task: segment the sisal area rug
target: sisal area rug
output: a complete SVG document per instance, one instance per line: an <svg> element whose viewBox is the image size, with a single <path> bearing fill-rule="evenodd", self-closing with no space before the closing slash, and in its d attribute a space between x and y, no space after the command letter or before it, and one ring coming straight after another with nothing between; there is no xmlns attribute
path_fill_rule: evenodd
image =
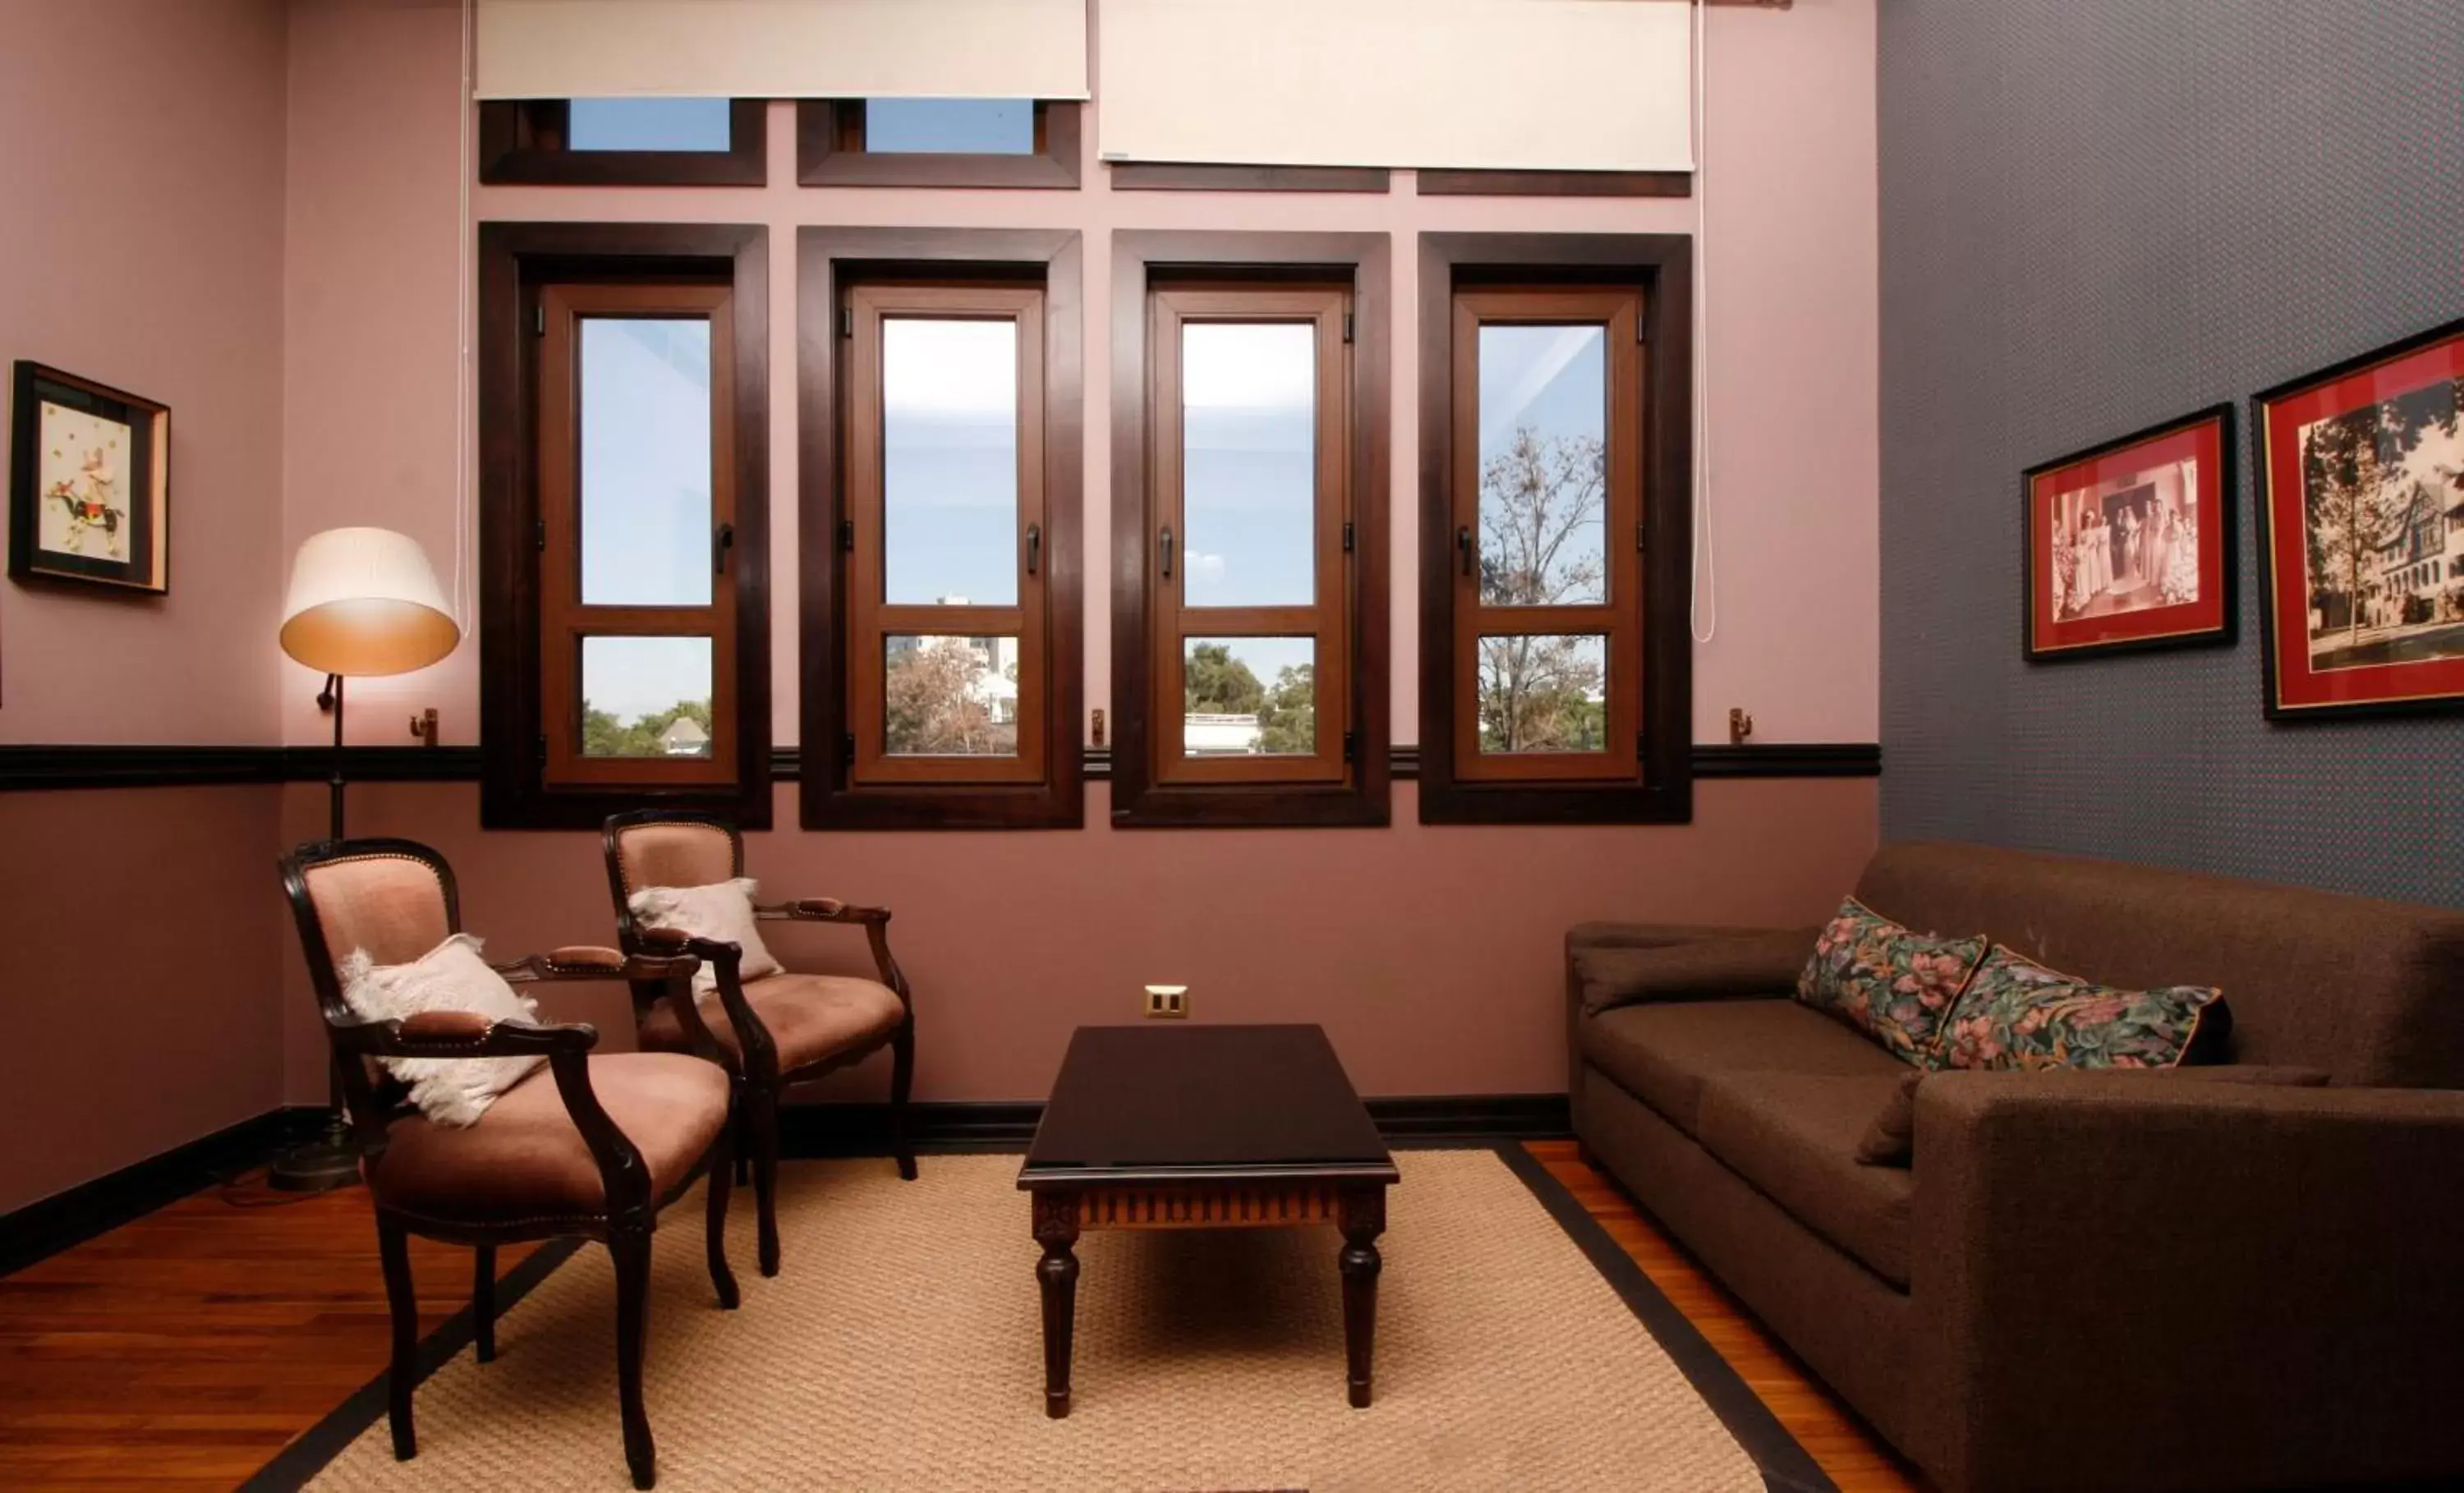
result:
<svg viewBox="0 0 2464 1493"><path fill-rule="evenodd" d="M646 1392L663 1489L1220 1493L1223 1490L1636 1490L1639 1493L1758 1493L1833 1485L1581 1208L1518 1148L1400 1151L1384 1239L1373 1408L1348 1408L1333 1230L1090 1233L1080 1241L1073 1414L1058 1422L1044 1416L1036 1258L1014 1155L926 1155L917 1182L900 1184L887 1161L798 1161L781 1166L782 1275L764 1281L754 1269L749 1188L729 1222L743 1307L719 1312L703 1268L698 1204L671 1207L655 1241ZM497 1361L481 1367L468 1350L468 1316L429 1345L434 1370L416 1394L421 1454L407 1464L391 1459L379 1380L269 1467L253 1485L353 1493L399 1489L619 1490L627 1487L615 1408L612 1274L603 1249L538 1255L497 1328Z"/></svg>

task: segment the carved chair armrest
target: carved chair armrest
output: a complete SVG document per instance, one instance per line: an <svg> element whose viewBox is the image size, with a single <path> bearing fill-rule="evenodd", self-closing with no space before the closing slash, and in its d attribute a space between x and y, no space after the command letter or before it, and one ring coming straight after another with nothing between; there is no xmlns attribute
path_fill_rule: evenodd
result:
<svg viewBox="0 0 2464 1493"><path fill-rule="evenodd" d="M828 898L808 898L769 905L756 905L756 918L766 921L805 921L860 926L865 930L881 982L891 990L912 1014L912 993L889 944L886 931L892 914L887 908L858 906Z"/></svg>
<svg viewBox="0 0 2464 1493"><path fill-rule="evenodd" d="M756 905L757 919L826 922L866 926L886 925L891 917L890 909L851 905L834 898L808 898L769 905Z"/></svg>
<svg viewBox="0 0 2464 1493"><path fill-rule="evenodd" d="M700 937L676 930L635 926L632 941L690 972L702 964L711 968L721 1005L737 1037L744 1073L759 1081L776 1081L777 1071L776 1043L744 996L740 976L741 947L736 943ZM723 1051L705 1022L697 1000L680 979L668 980L666 995L696 1054L724 1063Z"/></svg>
<svg viewBox="0 0 2464 1493"><path fill-rule="evenodd" d="M666 980L693 975L700 961L689 954L625 955L614 949L593 946L567 946L546 953L491 966L511 983L608 980Z"/></svg>
<svg viewBox="0 0 2464 1493"><path fill-rule="evenodd" d="M338 1052L376 1058L473 1058L580 1055L587 1053L599 1041L595 1028L587 1023L542 1024L495 1021L474 1012L443 1011L423 1013L405 1020L389 1020L335 1025L331 1029Z"/></svg>

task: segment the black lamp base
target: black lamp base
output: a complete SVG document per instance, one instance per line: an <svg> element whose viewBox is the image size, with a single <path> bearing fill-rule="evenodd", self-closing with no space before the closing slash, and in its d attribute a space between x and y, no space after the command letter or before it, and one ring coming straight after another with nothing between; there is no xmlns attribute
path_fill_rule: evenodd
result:
<svg viewBox="0 0 2464 1493"><path fill-rule="evenodd" d="M296 1146L277 1157L269 1170L267 1182L275 1190L300 1193L321 1193L350 1185L360 1180L360 1156L346 1127L335 1116L317 1139Z"/></svg>

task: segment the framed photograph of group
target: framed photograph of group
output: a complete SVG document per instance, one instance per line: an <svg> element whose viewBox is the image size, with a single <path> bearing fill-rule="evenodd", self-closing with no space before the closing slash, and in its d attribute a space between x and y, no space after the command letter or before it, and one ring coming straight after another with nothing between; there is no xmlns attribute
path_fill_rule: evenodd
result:
<svg viewBox="0 0 2464 1493"><path fill-rule="evenodd" d="M2163 648L2232 643L2234 634L2233 511L2235 490L2233 406L2221 405L2030 469L2023 476L2026 596L2024 648L2029 661L2046 662Z"/></svg>
<svg viewBox="0 0 2464 1493"><path fill-rule="evenodd" d="M2464 703L2464 320L2440 327L2259 394L2254 402L2263 563L2266 714L2278 720L2457 708Z"/></svg>
<svg viewBox="0 0 2464 1493"><path fill-rule="evenodd" d="M11 443L10 475L10 576L18 581L35 579L89 583L121 590L158 594L167 591L169 410L162 404L32 362L18 361L11 381Z"/></svg>

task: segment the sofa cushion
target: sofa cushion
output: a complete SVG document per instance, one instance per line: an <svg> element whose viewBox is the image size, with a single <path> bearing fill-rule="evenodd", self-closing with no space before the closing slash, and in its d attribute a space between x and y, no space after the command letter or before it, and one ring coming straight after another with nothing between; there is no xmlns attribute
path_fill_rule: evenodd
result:
<svg viewBox="0 0 2464 1493"><path fill-rule="evenodd" d="M1914 1179L1911 1172L1859 1164L1856 1149L1866 1125L1898 1087L1907 1070L1893 1073L1826 1075L1781 1071L1732 1071L1708 1077L1702 1087L1698 1138L1709 1152L1810 1229L1861 1262L1878 1276L1904 1289L1908 1284Z"/></svg>
<svg viewBox="0 0 2464 1493"><path fill-rule="evenodd" d="M1596 1068L1687 1133L1696 1134L1696 1114L1705 1080L1720 1073L1775 1070L1820 1076L1869 1076L1889 1080L1907 1070L1904 1065L1845 1026L1789 999L1653 1002L1613 1008L1580 1022L1583 1055ZM1871 1105L1857 1118L1859 1127L1874 1110Z"/></svg>
<svg viewBox="0 0 2464 1493"><path fill-rule="evenodd" d="M1571 957L1584 1011L1590 1015L1619 1005L1653 1000L1782 995L1791 988L1815 943L1817 929L1749 931L1733 935L1652 946L1598 946L1574 948Z"/></svg>
<svg viewBox="0 0 2464 1493"><path fill-rule="evenodd" d="M2329 1082L2329 1075L2321 1069L2286 1065L2229 1065L2162 1068L2116 1067L2067 1069L2084 1080L2135 1077L2196 1083L2289 1087L2323 1087ZM1866 1127L1858 1146L1858 1159L1864 1164L1906 1167L1912 1164L1917 1088L1927 1073L1918 1070L1909 1072Z"/></svg>
<svg viewBox="0 0 2464 1493"><path fill-rule="evenodd" d="M1997 943L1978 967L1944 1025L1936 1066L1966 1069L2122 1068L2172 1068L2187 1061L2218 1061L2232 1029L2230 1010L2212 986L2172 986L2139 992L2105 986L2048 968Z"/></svg>
<svg viewBox="0 0 2464 1493"><path fill-rule="evenodd" d="M1797 999L1862 1031L1903 1062L1921 1066L1932 1066L1943 1024L1989 947L1984 937L1947 938L1914 932L1850 897L1822 931L1796 984Z"/></svg>
<svg viewBox="0 0 2464 1493"><path fill-rule="evenodd" d="M572 1119L552 1073L542 1068L505 1092L470 1127L444 1127L414 1113L391 1122L384 1153L366 1167L367 1180L378 1201L390 1208L430 1220L475 1225L503 1225L525 1219L586 1219L605 1213L605 1189L596 1161ZM715 1141L728 1117L731 1085L721 1067L697 1058L661 1053L591 1055L586 1061L591 1088L605 1113L641 1153L655 1199L680 1183Z"/></svg>

